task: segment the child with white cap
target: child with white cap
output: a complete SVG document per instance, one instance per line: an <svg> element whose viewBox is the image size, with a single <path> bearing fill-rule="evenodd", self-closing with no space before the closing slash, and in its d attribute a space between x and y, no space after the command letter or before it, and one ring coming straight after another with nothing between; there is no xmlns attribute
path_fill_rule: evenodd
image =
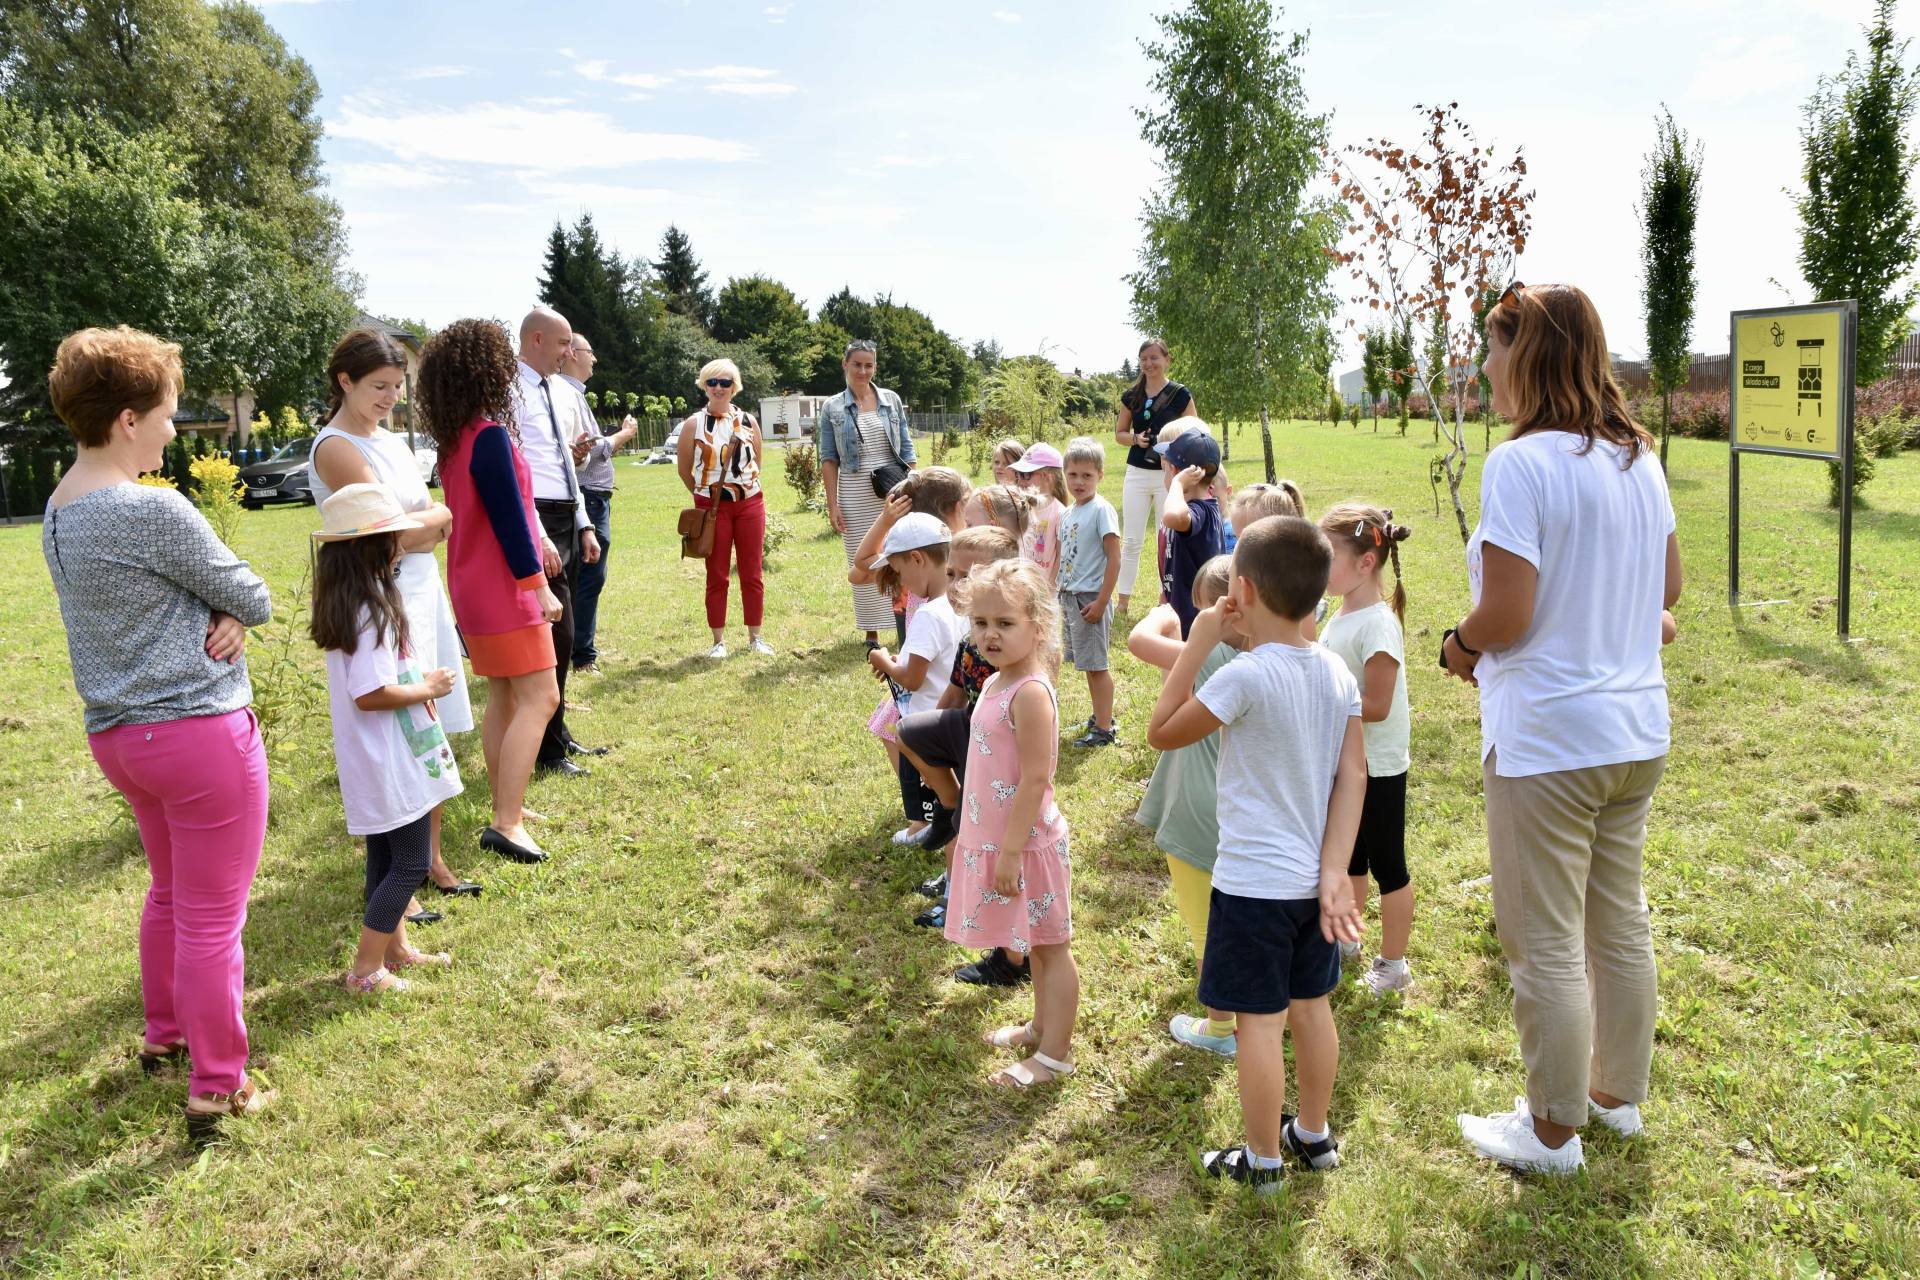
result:
<svg viewBox="0 0 1920 1280"><path fill-rule="evenodd" d="M889 681L903 695L902 715L936 710L949 686L952 668L965 631L948 598L947 562L953 533L948 523L932 513L912 512L902 517L887 530L879 556L868 564L877 574L876 583L886 595L900 588L923 600L908 625L906 638L897 659L882 645L870 650L869 661L878 678ZM938 797L925 783L916 768L902 757L897 767L905 812L910 823L930 821L938 808Z"/></svg>
<svg viewBox="0 0 1920 1280"><path fill-rule="evenodd" d="M353 482L340 488L321 505L324 527L312 535L317 545L310 636L325 652L337 771L349 834L365 837L367 865L363 925L355 959L342 983L361 995L407 989L391 969L451 964L448 953L423 954L408 944L403 916L412 893L427 877L431 854L430 818L435 809L464 790L433 701L453 688L454 672L443 667L422 674L412 654L406 608L394 570L403 553L400 532L420 527L386 485Z"/></svg>

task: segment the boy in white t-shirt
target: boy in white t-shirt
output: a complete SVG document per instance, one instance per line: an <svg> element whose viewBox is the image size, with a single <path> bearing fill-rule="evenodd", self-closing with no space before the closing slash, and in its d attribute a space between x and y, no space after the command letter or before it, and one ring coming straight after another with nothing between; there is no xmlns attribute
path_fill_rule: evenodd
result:
<svg viewBox="0 0 1920 1280"><path fill-rule="evenodd" d="M966 629L948 601L947 561L953 533L947 522L931 514L916 512L904 516L887 531L880 556L868 566L877 573L876 585L889 597L899 587L924 600L908 625L905 642L897 659L883 646L870 651L869 662L880 679L891 681L898 697L904 694L900 715L936 711L950 684L950 674ZM902 753L897 769L905 813L910 823L931 823L939 811L938 796L923 782L918 769Z"/></svg>
<svg viewBox="0 0 1920 1280"><path fill-rule="evenodd" d="M1284 1149L1310 1169L1333 1169L1340 1159L1327 1119L1338 1056L1338 1037L1326 998L1340 979L1338 941L1359 939L1360 921L1347 872L1367 783L1357 683L1337 656L1304 638L1302 629L1326 589L1332 549L1319 528L1299 517L1273 516L1249 525L1236 545L1231 591L1195 618L1180 660L1166 678L1148 733L1149 744L1160 751L1178 749L1221 731L1217 787L1220 836L1199 997L1208 1007L1238 1014L1238 1072L1246 1137L1245 1146L1205 1153L1204 1170L1272 1193L1281 1184ZM1248 637L1252 648L1216 672L1196 694L1194 675L1229 623ZM1298 1119L1283 1112L1286 1084L1283 1031L1290 1026L1294 1038L1300 1113Z"/></svg>

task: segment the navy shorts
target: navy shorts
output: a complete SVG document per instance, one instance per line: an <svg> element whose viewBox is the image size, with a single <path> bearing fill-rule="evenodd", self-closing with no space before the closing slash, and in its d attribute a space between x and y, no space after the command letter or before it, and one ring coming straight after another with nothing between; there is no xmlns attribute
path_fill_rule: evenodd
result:
<svg viewBox="0 0 1920 1280"><path fill-rule="evenodd" d="M1208 930L1198 995L1204 1005L1221 1011L1268 1015L1285 1011L1293 1000L1317 999L1331 993L1341 978L1338 946L1322 936L1318 899L1276 900L1241 897L1212 890Z"/></svg>

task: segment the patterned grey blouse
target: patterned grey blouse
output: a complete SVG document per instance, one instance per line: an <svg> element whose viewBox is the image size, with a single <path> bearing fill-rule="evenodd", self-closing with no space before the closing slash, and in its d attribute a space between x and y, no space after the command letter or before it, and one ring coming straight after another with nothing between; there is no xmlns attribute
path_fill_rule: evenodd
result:
<svg viewBox="0 0 1920 1280"><path fill-rule="evenodd" d="M250 704L251 690L244 657L229 664L209 657L204 648L211 613L227 612L249 627L268 622L272 606L266 584L222 543L202 515L177 491L125 482L83 494L57 509L49 501L42 529L42 547L60 602L77 690L84 701L86 731L93 734L119 725L153 723L232 712Z"/></svg>

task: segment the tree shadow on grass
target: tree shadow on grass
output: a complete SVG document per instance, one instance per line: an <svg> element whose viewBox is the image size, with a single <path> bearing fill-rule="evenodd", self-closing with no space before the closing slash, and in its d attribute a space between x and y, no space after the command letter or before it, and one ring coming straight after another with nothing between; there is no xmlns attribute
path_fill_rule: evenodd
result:
<svg viewBox="0 0 1920 1280"><path fill-rule="evenodd" d="M1732 615L1734 637L1751 657L1762 659L1785 659L1796 668L1814 672L1834 683L1859 686L1868 689L1880 689L1885 681L1853 648L1835 639L1812 642L1783 639L1758 629L1758 621L1749 619L1744 611L1736 609Z"/></svg>

